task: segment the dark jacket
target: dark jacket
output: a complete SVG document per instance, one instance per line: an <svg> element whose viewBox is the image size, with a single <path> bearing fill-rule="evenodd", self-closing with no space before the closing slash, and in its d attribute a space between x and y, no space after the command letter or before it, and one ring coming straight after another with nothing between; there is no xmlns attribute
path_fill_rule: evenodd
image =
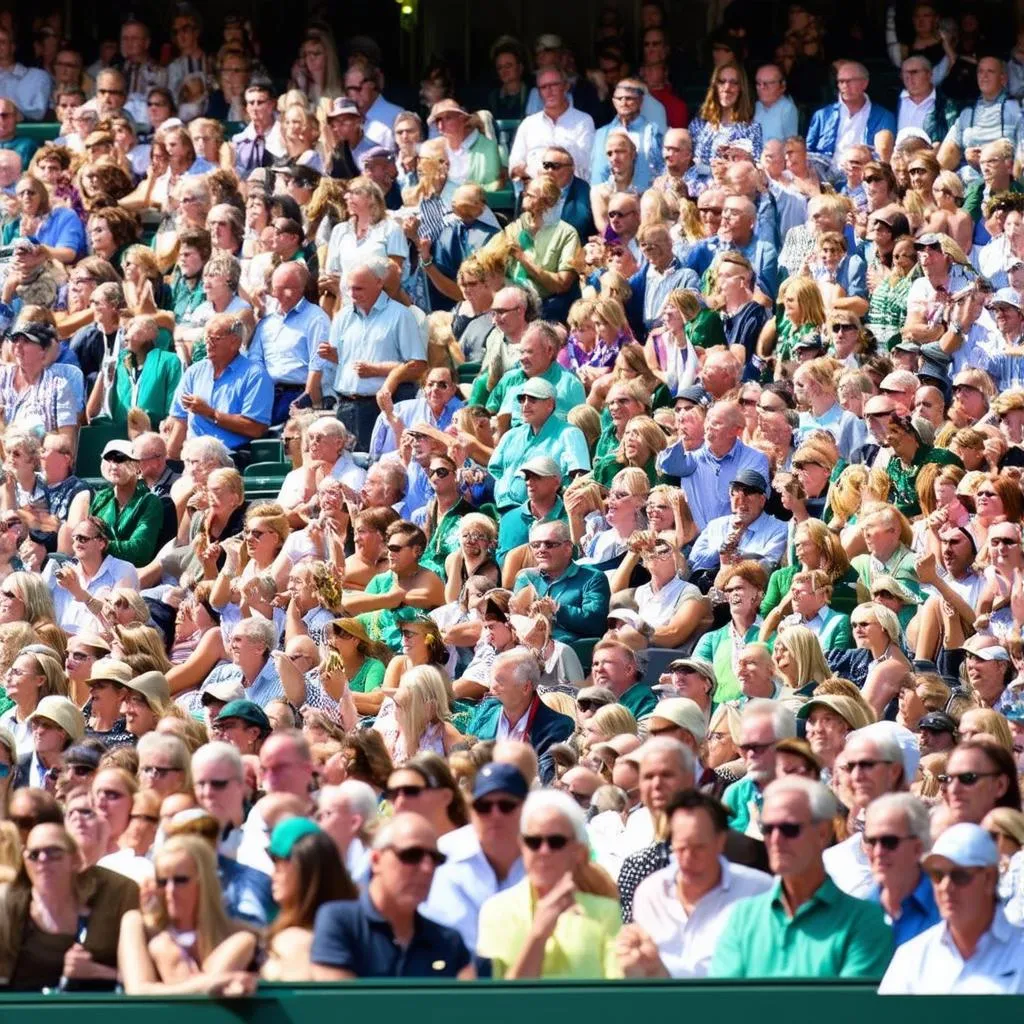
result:
<svg viewBox="0 0 1024 1024"><path fill-rule="evenodd" d="M539 699L528 736L528 741L538 755L540 780L548 786L554 778L554 761L548 752L553 744L566 741L575 729L573 720L567 716L557 713ZM483 740L496 739L502 708L500 701L496 698L487 698L478 707L467 732Z"/></svg>

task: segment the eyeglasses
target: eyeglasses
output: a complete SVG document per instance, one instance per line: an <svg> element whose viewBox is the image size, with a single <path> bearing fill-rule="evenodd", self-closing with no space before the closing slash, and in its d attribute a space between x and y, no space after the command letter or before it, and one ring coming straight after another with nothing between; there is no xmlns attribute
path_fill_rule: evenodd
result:
<svg viewBox="0 0 1024 1024"><path fill-rule="evenodd" d="M889 764L892 762L880 760L865 759L857 761L850 761L846 762L846 770L851 773L858 769L866 771L871 771L880 764Z"/></svg>
<svg viewBox="0 0 1024 1024"><path fill-rule="evenodd" d="M529 545L532 550L550 550L562 546L565 542L561 541L547 540L539 540L537 541L530 541Z"/></svg>
<svg viewBox="0 0 1024 1024"><path fill-rule="evenodd" d="M192 876L185 876L173 875L171 876L157 876L155 880L158 887L165 888L169 885L173 884L177 888L181 888L189 884L194 880Z"/></svg>
<svg viewBox="0 0 1024 1024"><path fill-rule="evenodd" d="M87 776L94 773L96 769L90 765L82 764L74 764L65 766L69 774L76 776ZM80 815L84 817L95 817L95 812L90 809L81 809ZM68 816L75 812L69 811Z"/></svg>
<svg viewBox="0 0 1024 1024"><path fill-rule="evenodd" d="M855 324L847 323L833 323L831 326L831 330L835 333L849 331L857 331L858 329Z"/></svg>
<svg viewBox="0 0 1024 1024"><path fill-rule="evenodd" d="M163 778L169 774L181 772L183 769L177 767L173 767L150 765L145 766L140 766L139 773L151 778Z"/></svg>
<svg viewBox="0 0 1024 1024"><path fill-rule="evenodd" d="M608 211L608 217L612 219L629 216L635 213L635 211L629 210L624 211L620 210L613 211Z"/></svg>
<svg viewBox="0 0 1024 1024"><path fill-rule="evenodd" d="M446 861L446 856L435 849L416 846L407 847L400 849L393 846L386 848L391 850L402 864L408 866L415 866L420 864L426 859L430 860L435 868L443 865Z"/></svg>
<svg viewBox="0 0 1024 1024"><path fill-rule="evenodd" d="M493 316L499 317L511 314L518 311L520 307L501 308L497 307L492 307L491 312Z"/></svg>
<svg viewBox="0 0 1024 1024"><path fill-rule="evenodd" d="M598 699L590 698L577 699L577 706L581 711L588 712L596 711L599 708L605 706L606 702Z"/></svg>
<svg viewBox="0 0 1024 1024"><path fill-rule="evenodd" d="M931 869L926 872L933 885L939 887L947 878L954 887L961 888L966 887L976 877L977 871L964 868L955 868L948 871L944 871L940 869Z"/></svg>
<svg viewBox="0 0 1024 1024"><path fill-rule="evenodd" d="M451 475L451 470L446 467L436 467L428 470L428 478L435 478L444 479Z"/></svg>
<svg viewBox="0 0 1024 1024"><path fill-rule="evenodd" d="M541 165L543 170L550 171L571 167L573 165L568 162L543 161Z"/></svg>
<svg viewBox="0 0 1024 1024"><path fill-rule="evenodd" d="M474 812L481 816L487 816L496 809L503 815L509 815L515 812L521 805L520 801L509 799L497 799L491 800L482 798L475 801L472 805Z"/></svg>
<svg viewBox="0 0 1024 1024"><path fill-rule="evenodd" d="M570 841L570 837L561 834L541 835L527 835L525 834L521 836L523 844L530 850L537 853L544 845L552 852L556 852L560 851L566 847Z"/></svg>
<svg viewBox="0 0 1024 1024"><path fill-rule="evenodd" d="M448 389L452 385L446 381L434 381L427 381L424 385L424 389Z"/></svg>
<svg viewBox="0 0 1024 1024"><path fill-rule="evenodd" d="M885 180L883 176L877 175L865 175L863 179L864 183L873 184L879 183Z"/></svg>
<svg viewBox="0 0 1024 1024"><path fill-rule="evenodd" d="M761 826L762 835L766 839L770 838L773 833L778 832L783 838L790 839L795 839L800 835L804 827L804 823L789 822L771 823L762 821Z"/></svg>
<svg viewBox="0 0 1024 1024"><path fill-rule="evenodd" d="M419 797L425 790L427 786L405 785L387 788L385 791L385 796L388 801L393 803L397 797L401 796L407 799L414 799Z"/></svg>
<svg viewBox="0 0 1024 1024"><path fill-rule="evenodd" d="M85 535L80 533L72 534L72 540L75 542L84 544L89 542L98 538L98 535Z"/></svg>
<svg viewBox="0 0 1024 1024"><path fill-rule="evenodd" d="M118 452L112 452L102 457L102 461L112 462L116 464L122 464L131 461L128 456Z"/></svg>
<svg viewBox="0 0 1024 1024"><path fill-rule="evenodd" d="M775 746L775 741L768 743L755 743L737 744L738 751L745 756L748 754L762 754L769 750Z"/></svg>
<svg viewBox="0 0 1024 1024"><path fill-rule="evenodd" d="M884 850L893 851L905 840L911 838L908 836L900 836L892 834L887 834L876 836L869 836L865 833L862 837L862 841L865 846L873 849L876 845L880 845Z"/></svg>
<svg viewBox="0 0 1024 1024"><path fill-rule="evenodd" d="M68 855L69 851L61 847L55 846L29 848L25 852L26 859L34 863L44 860L61 861Z"/></svg>
<svg viewBox="0 0 1024 1024"><path fill-rule="evenodd" d="M387 550L392 553L398 553L405 549L409 545L397 544L387 544Z"/></svg>
<svg viewBox="0 0 1024 1024"><path fill-rule="evenodd" d="M938 783L944 787L949 785L954 779L962 785L969 787L974 786L981 778L988 777L998 777L1003 773L997 772L977 772L970 771L958 773L942 774L937 776Z"/></svg>

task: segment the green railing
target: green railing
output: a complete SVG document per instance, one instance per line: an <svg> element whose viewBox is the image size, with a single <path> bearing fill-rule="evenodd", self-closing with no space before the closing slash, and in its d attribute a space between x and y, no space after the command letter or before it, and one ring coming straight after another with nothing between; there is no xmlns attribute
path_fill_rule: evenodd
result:
<svg viewBox="0 0 1024 1024"><path fill-rule="evenodd" d="M72 1013L76 1024L162 1024L179 1024L186 1013L191 1024L329 1024L342 1016L347 1020L373 1020L378 1024L435 1024L524 1024L574 1024L620 1024L637 1021L719 1021L723 1024L773 1024L784 1021L815 1020L835 1024L901 1024L927 1020L929 1024L971 1024L999 1011L990 998L877 997L874 985L846 982L804 983L779 980L752 982L618 982L478 983L365 981L344 985L263 985L250 999L221 1001L189 997L174 999L136 998L108 995L0 996L0 1019L14 1022L31 1013L33 1024L65 1024Z"/></svg>

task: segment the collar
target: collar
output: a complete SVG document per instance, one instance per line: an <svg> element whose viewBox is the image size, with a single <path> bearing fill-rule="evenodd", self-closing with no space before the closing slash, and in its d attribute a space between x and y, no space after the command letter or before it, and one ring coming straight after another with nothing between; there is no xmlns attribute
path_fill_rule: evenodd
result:
<svg viewBox="0 0 1024 1024"><path fill-rule="evenodd" d="M773 887L770 891L772 907L782 911L789 920L794 920L802 914L809 912L814 904L832 905L838 902L841 895L840 890L826 873L825 879L816 891L803 903L796 910L792 918L789 917L787 906L783 898L783 881L781 877L777 878Z"/></svg>
<svg viewBox="0 0 1024 1024"><path fill-rule="evenodd" d="M304 297L300 297L299 301L286 313L278 313L282 320L286 320L293 315L302 315L310 304Z"/></svg>
<svg viewBox="0 0 1024 1024"><path fill-rule="evenodd" d="M865 101L864 105L857 112L851 112L847 104L840 99L837 105L841 114L845 111L847 117L852 119L862 115L869 115L871 110L871 102L869 96L865 93L864 97Z"/></svg>
<svg viewBox="0 0 1024 1024"><path fill-rule="evenodd" d="M912 105L916 107L922 106L930 101L935 101L936 97L936 90L933 88L930 93L919 102L912 99L906 89L903 89L900 94L900 100L902 101L906 100Z"/></svg>
<svg viewBox="0 0 1024 1024"><path fill-rule="evenodd" d="M992 106L1004 103L1008 98L1008 92L1004 89L995 97L991 100L987 100L980 95L974 106Z"/></svg>

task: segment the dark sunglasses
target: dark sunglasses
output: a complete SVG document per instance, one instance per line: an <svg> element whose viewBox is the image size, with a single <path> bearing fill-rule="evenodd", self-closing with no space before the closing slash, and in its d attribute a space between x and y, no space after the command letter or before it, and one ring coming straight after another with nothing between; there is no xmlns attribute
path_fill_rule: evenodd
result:
<svg viewBox="0 0 1024 1024"><path fill-rule="evenodd" d="M430 859L435 867L439 867L446 862L446 856L435 849L415 846L400 849L393 847L389 847L402 864L408 866L415 866L421 864L424 859Z"/></svg>
<svg viewBox="0 0 1024 1024"><path fill-rule="evenodd" d="M496 799L492 800L481 798L472 804L474 812L481 816L486 816L492 812L496 807L502 815L509 815L515 812L521 805L520 801L509 799Z"/></svg>
<svg viewBox="0 0 1024 1024"><path fill-rule="evenodd" d="M948 871L944 871L940 869L931 869L926 872L934 887L939 885L948 878L954 887L961 888L967 886L974 878L976 872L963 868L955 868Z"/></svg>
<svg viewBox="0 0 1024 1024"><path fill-rule="evenodd" d="M118 464L122 464L131 461L129 457L119 452L112 452L103 456L103 461L109 461Z"/></svg>
<svg viewBox="0 0 1024 1024"><path fill-rule="evenodd" d="M875 175L869 176L865 175L862 180L866 183L872 184L879 183L885 180L883 176Z"/></svg>
<svg viewBox="0 0 1024 1024"><path fill-rule="evenodd" d="M606 702L599 699L589 698L577 699L577 705L580 710L586 712L595 711L601 707L605 706Z"/></svg>
<svg viewBox="0 0 1024 1024"><path fill-rule="evenodd" d="M395 553L401 552L408 545L398 544L388 544L386 549L390 552Z"/></svg>
<svg viewBox="0 0 1024 1024"><path fill-rule="evenodd" d="M548 171L556 170L571 166L571 163L563 162L543 161L541 165L543 170Z"/></svg>
<svg viewBox="0 0 1024 1024"><path fill-rule="evenodd" d="M424 786L408 785L401 786L391 787L385 790L385 797L388 801L393 803L396 798L400 796L409 799L414 799L418 797L428 788Z"/></svg>
<svg viewBox="0 0 1024 1024"><path fill-rule="evenodd" d="M901 842L911 837L887 834L876 836L869 836L865 834L862 837L862 841L865 846L873 849L876 845L880 845L885 851L895 851Z"/></svg>
<svg viewBox="0 0 1024 1024"><path fill-rule="evenodd" d="M560 851L566 847L570 841L570 837L561 834L541 835L527 835L523 834L521 838L525 846L532 851L536 852L546 845L548 849L554 852Z"/></svg>
<svg viewBox="0 0 1024 1024"><path fill-rule="evenodd" d="M760 754L765 752L775 746L774 742L769 743L751 743L738 745L737 749L744 756L749 753L754 754Z"/></svg>
<svg viewBox="0 0 1024 1024"><path fill-rule="evenodd" d="M72 764L65 766L69 774L77 776L87 776L94 773L97 769L87 764Z"/></svg>
<svg viewBox="0 0 1024 1024"><path fill-rule="evenodd" d="M970 771L958 773L941 774L936 777L941 786L948 786L954 779L962 785L970 787L975 785L982 777L998 777L1003 773L997 772L975 772Z"/></svg>
<svg viewBox="0 0 1024 1024"><path fill-rule="evenodd" d="M783 838L790 839L795 839L800 835L804 827L804 823L788 822L773 823L761 822L761 832L766 840L777 830Z"/></svg>
<svg viewBox="0 0 1024 1024"><path fill-rule="evenodd" d="M856 761L850 761L846 763L846 770L851 773L858 768L867 771L871 771L880 764L892 763L879 760L864 759Z"/></svg>
<svg viewBox="0 0 1024 1024"><path fill-rule="evenodd" d="M832 333L836 333L844 331L854 331L858 330L856 325L848 323L833 323L831 326Z"/></svg>
<svg viewBox="0 0 1024 1024"><path fill-rule="evenodd" d="M445 467L439 467L428 470L428 478L437 478L444 479L451 475L451 470Z"/></svg>

